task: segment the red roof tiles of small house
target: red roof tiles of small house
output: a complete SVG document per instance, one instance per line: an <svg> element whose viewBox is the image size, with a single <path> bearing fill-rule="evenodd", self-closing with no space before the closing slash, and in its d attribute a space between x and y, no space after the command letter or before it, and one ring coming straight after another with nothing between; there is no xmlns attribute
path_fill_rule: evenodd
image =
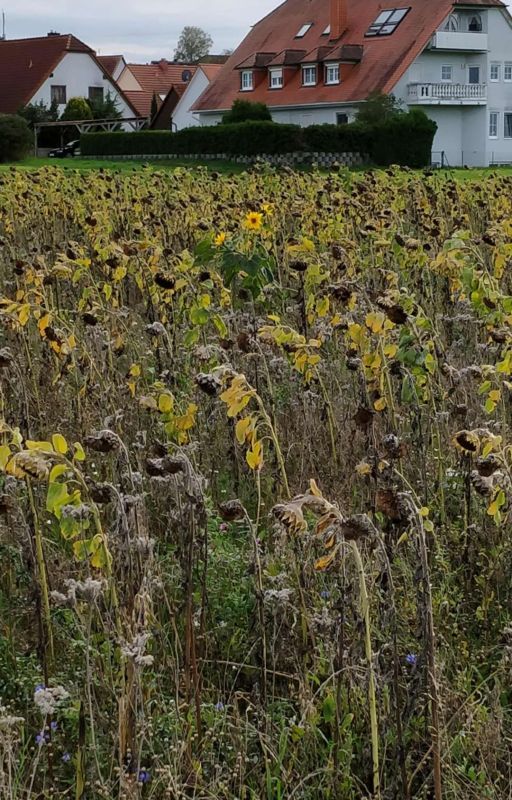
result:
<svg viewBox="0 0 512 800"><path fill-rule="evenodd" d="M104 69L108 75L113 76L119 64L123 59L123 55L106 55L104 56L98 56L97 59Z"/></svg>
<svg viewBox="0 0 512 800"><path fill-rule="evenodd" d="M348 22L346 32L336 41L330 41L328 35L323 35L330 23L330 0L286 0L280 6L257 23L223 67L218 76L195 103L193 110L208 111L229 109L235 99L242 97L251 101L264 102L271 107L279 107L363 101L373 90L391 91L405 71L426 46L430 38L456 6L498 7L507 8L500 0L407 0L403 2L388 3L381 0L346 0L348 7ZM255 70L255 89L249 92L240 93L240 66L256 67L259 53L268 66L267 54L272 53L272 60L276 64L276 56L284 51L304 48L307 53L329 44L333 47L343 45L358 45L364 48L361 63L342 65L342 80L340 84L326 86L322 80L315 86L303 87L299 68L287 81L281 90L270 89L267 78L258 81L257 74L265 75L264 69ZM385 8L411 8L391 36L364 37L367 30ZM308 23L313 23L304 36L297 38L297 32Z"/></svg>
<svg viewBox="0 0 512 800"><path fill-rule="evenodd" d="M64 35L52 35L43 37L0 41L0 113L15 113L28 103L57 66L65 54L69 52L94 53L88 46L70 34Z"/></svg>
<svg viewBox="0 0 512 800"><path fill-rule="evenodd" d="M125 90L124 94L136 111L137 116L146 118L150 116L154 93L150 91L131 91Z"/></svg>
<svg viewBox="0 0 512 800"><path fill-rule="evenodd" d="M209 64L205 63L199 65L200 69L204 72L207 78L210 82L216 78L222 68L223 65L219 63Z"/></svg>
<svg viewBox="0 0 512 800"><path fill-rule="evenodd" d="M176 64L163 59L158 62L147 64L128 64L128 68L142 88L142 91L166 95L172 86L179 83L187 83L184 79L184 74L188 72L191 78L197 69L197 65Z"/></svg>

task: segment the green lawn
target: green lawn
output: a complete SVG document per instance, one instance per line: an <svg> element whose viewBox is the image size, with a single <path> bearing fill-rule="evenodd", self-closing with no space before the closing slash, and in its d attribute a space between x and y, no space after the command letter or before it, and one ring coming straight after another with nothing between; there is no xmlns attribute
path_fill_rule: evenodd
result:
<svg viewBox="0 0 512 800"><path fill-rule="evenodd" d="M143 169L158 170L171 170L181 167L195 168L200 167L205 167L210 170L222 173L239 173L246 170L246 165L228 161L205 161L186 159L156 160L124 160L116 161L104 159L82 159L78 158L56 159L30 157L15 164L0 164L0 172L14 168L28 170L32 170L47 166L52 166L64 169L73 169L81 171L88 171L101 168L129 173ZM512 166L505 167L468 169L464 168L438 170L437 174L446 177L454 177L458 180L464 181L471 180L480 180L493 173L497 173L505 176L512 176ZM353 172L365 172L365 168L355 168ZM310 167L297 167L302 171Z"/></svg>
<svg viewBox="0 0 512 800"><path fill-rule="evenodd" d="M197 167L202 166L216 172L243 172L246 165L227 161L197 161L189 159L156 160L152 161L136 160L125 160L115 161L104 159L82 159L78 158L56 159L30 157L14 164L0 164L0 172L13 168L32 170L49 166L53 166L65 169L73 169L81 171L87 171L102 168L125 172L132 172L147 168L152 170L173 169L180 167Z"/></svg>

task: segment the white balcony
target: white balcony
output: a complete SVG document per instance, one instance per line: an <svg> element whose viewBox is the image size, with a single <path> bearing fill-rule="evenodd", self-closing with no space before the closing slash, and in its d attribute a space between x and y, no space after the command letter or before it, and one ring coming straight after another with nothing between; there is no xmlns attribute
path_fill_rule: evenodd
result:
<svg viewBox="0 0 512 800"><path fill-rule="evenodd" d="M448 51L485 52L488 50L488 37L487 33L479 32L457 31L438 31L434 36L430 45L432 49Z"/></svg>
<svg viewBox="0 0 512 800"><path fill-rule="evenodd" d="M408 104L421 105L463 105L478 106L485 105L487 101L487 88L486 84L465 84L443 83L412 83L408 85Z"/></svg>

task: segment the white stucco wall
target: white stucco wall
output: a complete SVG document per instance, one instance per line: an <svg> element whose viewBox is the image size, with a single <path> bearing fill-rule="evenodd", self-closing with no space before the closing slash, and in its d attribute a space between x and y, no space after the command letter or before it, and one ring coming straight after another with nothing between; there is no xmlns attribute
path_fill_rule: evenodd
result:
<svg viewBox="0 0 512 800"><path fill-rule="evenodd" d="M487 34L488 52L479 52L425 50L407 71L395 88L394 94L408 104L408 83L441 83L441 69L443 65L451 65L453 73L452 83L468 84L468 67L477 64L480 68L480 82L486 85L487 101L484 105L451 105L435 106L421 105L422 110L438 123L439 128L433 144L434 159L438 161L442 150L450 166L486 166L495 161L512 161L512 139L504 139L504 111L512 111L512 82L504 82L504 62L512 62L512 29L509 16L497 7L479 11ZM498 139L489 139L489 114L492 110L499 113ZM490 82L490 67L493 62L500 63L500 81Z"/></svg>
<svg viewBox="0 0 512 800"><path fill-rule="evenodd" d="M129 65L126 65L122 71L121 74L117 80L119 87L124 91L142 91L142 87L133 74L130 69Z"/></svg>
<svg viewBox="0 0 512 800"><path fill-rule="evenodd" d="M123 117L133 117L134 113L118 93L108 77L103 72L99 65L86 53L66 53L54 71L52 77L48 78L31 100L30 103L37 103L42 101L49 106L51 102L51 86L56 85L66 86L66 93L67 101L74 97L88 97L89 87L103 87L105 97L108 92L117 100L117 106ZM65 104L59 106L59 114L65 110Z"/></svg>
<svg viewBox="0 0 512 800"><path fill-rule="evenodd" d="M199 125L200 121L196 114L193 114L190 110L202 93L209 86L209 81L206 75L202 69L198 68L191 79L189 84L174 110L172 117L173 128L175 124L178 130Z"/></svg>

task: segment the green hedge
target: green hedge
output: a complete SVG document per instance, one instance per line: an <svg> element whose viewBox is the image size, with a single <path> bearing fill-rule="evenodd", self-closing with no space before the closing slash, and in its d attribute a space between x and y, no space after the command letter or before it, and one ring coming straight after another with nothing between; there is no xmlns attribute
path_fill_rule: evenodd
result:
<svg viewBox="0 0 512 800"><path fill-rule="evenodd" d="M26 157L31 151L33 147L33 136L26 120L17 115L0 115L0 162L19 161Z"/></svg>
<svg viewBox="0 0 512 800"><path fill-rule="evenodd" d="M145 131L134 133L102 133L86 134L81 137L81 154L86 155L147 155L170 154L207 154L224 153L230 155L238 155L279 154L303 149L302 142L302 130L299 126L289 125L281 125L265 121L252 121L236 124L191 127L174 133L159 131Z"/></svg>
<svg viewBox="0 0 512 800"><path fill-rule="evenodd" d="M174 133L161 131L98 133L83 135L81 139L81 151L83 155L95 156L116 155L149 156L153 155L218 154L250 156L280 154L298 152L328 152L332 153L355 152L368 155L373 163L383 166L394 164L413 167L421 167L430 163L432 144L437 127L421 110L413 110L406 114L399 114L375 125L367 125L357 122L347 125L315 125L304 128L294 125L277 124L269 121L249 121L241 123L188 128Z"/></svg>

